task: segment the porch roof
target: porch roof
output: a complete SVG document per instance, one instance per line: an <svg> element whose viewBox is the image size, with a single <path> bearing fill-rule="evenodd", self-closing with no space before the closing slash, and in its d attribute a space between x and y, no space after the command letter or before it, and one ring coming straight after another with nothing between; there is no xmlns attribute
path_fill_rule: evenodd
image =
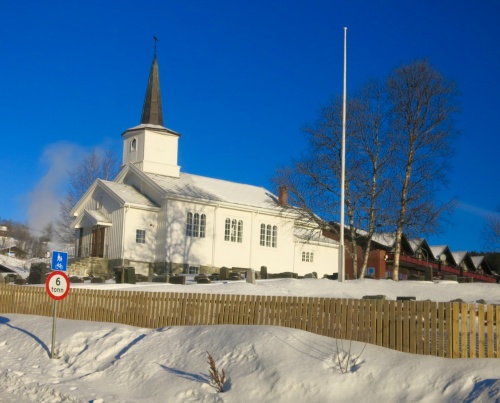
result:
<svg viewBox="0 0 500 403"><path fill-rule="evenodd" d="M105 226L109 227L112 226L112 221L97 210L89 210L85 209L81 215L76 219L72 225L75 228L82 228L82 222L84 218L88 220L92 226L98 225L101 226Z"/></svg>

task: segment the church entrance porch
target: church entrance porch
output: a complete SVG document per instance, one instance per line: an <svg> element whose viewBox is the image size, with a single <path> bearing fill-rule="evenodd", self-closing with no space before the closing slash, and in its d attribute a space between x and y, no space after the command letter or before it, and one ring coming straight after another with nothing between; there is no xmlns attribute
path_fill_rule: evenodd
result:
<svg viewBox="0 0 500 403"><path fill-rule="evenodd" d="M96 226L91 229L91 233L86 236L84 234L84 229L80 228L78 240L77 255L78 258L86 257L90 257L107 258L107 246L105 243L105 238L106 226Z"/></svg>

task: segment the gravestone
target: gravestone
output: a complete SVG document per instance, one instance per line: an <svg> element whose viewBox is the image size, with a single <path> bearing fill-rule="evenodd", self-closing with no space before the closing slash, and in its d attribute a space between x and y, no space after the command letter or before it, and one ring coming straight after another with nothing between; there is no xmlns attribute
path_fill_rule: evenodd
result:
<svg viewBox="0 0 500 403"><path fill-rule="evenodd" d="M185 285L186 283L186 276L179 276L173 275L175 276L170 276L168 277L168 281L170 284Z"/></svg>
<svg viewBox="0 0 500 403"><path fill-rule="evenodd" d="M264 279L268 279L268 275L267 268L266 266L261 266L261 278Z"/></svg>
<svg viewBox="0 0 500 403"><path fill-rule="evenodd" d="M256 283L255 278L255 271L252 269L248 269L246 272L246 282L249 283L254 284Z"/></svg>
<svg viewBox="0 0 500 403"><path fill-rule="evenodd" d="M229 278L229 272L230 274L229 268L225 267L221 267L220 272L220 280L228 280Z"/></svg>
<svg viewBox="0 0 500 403"><path fill-rule="evenodd" d="M416 301L416 297L412 296L398 296L396 299L396 301Z"/></svg>

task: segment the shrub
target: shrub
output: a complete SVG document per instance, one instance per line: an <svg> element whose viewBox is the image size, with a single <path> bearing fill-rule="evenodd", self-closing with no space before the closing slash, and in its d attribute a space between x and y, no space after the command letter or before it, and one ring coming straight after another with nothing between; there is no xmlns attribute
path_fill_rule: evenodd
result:
<svg viewBox="0 0 500 403"><path fill-rule="evenodd" d="M347 348L345 348L344 343L342 339L336 338L336 352L331 358L332 363L332 367L335 371L339 371L343 373L353 372L357 370L359 366L359 361L362 354L365 348L367 343L365 343L359 355L355 356L352 352L352 339L349 343Z"/></svg>

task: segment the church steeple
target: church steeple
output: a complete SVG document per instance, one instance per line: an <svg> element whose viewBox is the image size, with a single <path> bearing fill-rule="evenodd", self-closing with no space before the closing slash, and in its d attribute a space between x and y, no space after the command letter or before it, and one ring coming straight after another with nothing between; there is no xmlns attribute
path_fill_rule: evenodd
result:
<svg viewBox="0 0 500 403"><path fill-rule="evenodd" d="M160 88L158 66L156 55L156 46L155 48L155 52L149 76L148 82L141 120L141 124L150 124L163 126L163 118L162 109Z"/></svg>
<svg viewBox="0 0 500 403"><path fill-rule="evenodd" d="M163 121L158 66L156 55L156 42L159 41L155 38L155 52L149 76L147 89L142 113L141 124L127 130L122 134L123 140L123 165L132 164L145 173L150 173L179 178L180 174L180 167L177 163L178 159L178 142L180 134L163 126Z"/></svg>

